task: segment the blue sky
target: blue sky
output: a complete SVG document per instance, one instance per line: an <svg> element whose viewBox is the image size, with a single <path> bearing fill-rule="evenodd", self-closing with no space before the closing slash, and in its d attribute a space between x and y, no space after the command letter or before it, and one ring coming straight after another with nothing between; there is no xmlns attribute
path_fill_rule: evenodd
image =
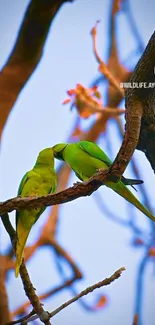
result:
<svg viewBox="0 0 155 325"><path fill-rule="evenodd" d="M110 1L77 0L73 4L67 3L61 8L52 25L47 39L42 60L17 100L10 115L3 134L0 164L0 201L16 196L18 186L22 177L27 170L31 169L40 150L44 148L66 140L74 124L76 116L76 111L70 112L69 107L61 104L66 95L66 90L75 86L78 81L87 87L97 74L97 64L92 51L92 42L90 31L97 20L101 21L98 27L98 49L103 58L106 59L108 46L108 29ZM78 291L110 275L119 267L124 266L128 269L123 273L122 277L110 286L99 291L86 298L90 303L96 300L96 296L103 294L108 294L109 303L107 307L98 313L90 313L85 310L77 303L64 310L52 320L54 325L65 324L116 324L116 318L119 325L131 325L133 318L135 302L135 291L139 264L144 254L144 249L135 249L131 246L132 236L130 228L124 228L105 217L96 204L93 196L86 198L82 198L62 206L60 213L58 240L75 260L85 277L75 285ZM24 12L29 1L8 0L0 3L0 19L1 23L0 34L1 43L0 64L2 68L13 46ZM34 284L40 293L50 286L54 286L60 282L60 278L55 267L53 255L48 249L38 251L28 265ZM145 46L154 30L154 1L138 0L130 2L135 21L143 42ZM126 62L126 66L132 69L138 57L126 61L127 56L136 49L137 44L124 15L120 13L117 18L119 25L117 31L119 51L122 62ZM143 324L152 325L155 314L153 299L155 291L154 266L151 262L147 266L144 280L143 313ZM152 207L155 212L154 199L154 174L143 153L136 151L135 155L146 187L148 187L148 194L152 201ZM22 288L20 279L16 280L12 271L7 284L11 311L26 300ZM128 215L126 203L107 188L100 188L99 193L105 197L111 209L125 219ZM50 311L71 297L70 291L67 289L45 302L45 308ZM114 159L121 143L113 121L109 127L109 135L113 141L112 154ZM48 215L47 209L32 231L28 241L29 245L37 238L38 234ZM134 209L129 211L137 216L137 222L144 230L149 231L150 224L146 217ZM3 252L9 241L6 232L1 229L1 245ZM103 137L99 142L103 149L107 150ZM77 179L73 174L68 185L70 185ZM132 176L129 167L126 175ZM14 212L10 218L14 223Z"/></svg>

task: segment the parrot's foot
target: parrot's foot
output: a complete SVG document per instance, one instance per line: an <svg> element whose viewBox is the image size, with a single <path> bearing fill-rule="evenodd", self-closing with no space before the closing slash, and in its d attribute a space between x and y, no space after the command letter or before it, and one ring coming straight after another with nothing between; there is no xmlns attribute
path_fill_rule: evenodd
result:
<svg viewBox="0 0 155 325"><path fill-rule="evenodd" d="M101 168L100 169L96 169L96 172L99 173L104 172L105 174L105 171L109 171Z"/></svg>
<svg viewBox="0 0 155 325"><path fill-rule="evenodd" d="M101 174L107 175L106 176L106 180L116 183L120 180L120 178L114 175L112 175L109 173L109 169L105 169L107 170L100 168L102 169L98 169L97 171L98 175Z"/></svg>
<svg viewBox="0 0 155 325"><path fill-rule="evenodd" d="M83 182L76 181L78 182L73 183L74 186L77 185L81 184Z"/></svg>

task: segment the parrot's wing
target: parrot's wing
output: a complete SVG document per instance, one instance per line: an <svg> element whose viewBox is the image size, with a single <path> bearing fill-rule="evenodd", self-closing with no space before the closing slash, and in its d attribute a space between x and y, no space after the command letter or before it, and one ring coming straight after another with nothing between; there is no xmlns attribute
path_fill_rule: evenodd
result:
<svg viewBox="0 0 155 325"><path fill-rule="evenodd" d="M51 182L51 186L48 194L50 194L51 192L51 194L55 192L57 187L57 176L54 170L53 175L53 177Z"/></svg>
<svg viewBox="0 0 155 325"><path fill-rule="evenodd" d="M44 195L49 194L55 192L57 183L57 178L55 173L53 173L53 177L51 181L50 180L50 184L48 187L48 191L42 188L40 193L39 186L40 188L40 185L41 177L33 170L31 170L24 175L21 181L18 191L18 195L20 195L24 194L25 187L26 186L28 185L30 189L30 193L29 196L34 195ZM42 209L38 209L38 217L40 216L45 209L45 207L40 208ZM16 222L18 222L18 219L20 211L17 211L16 214ZM37 176L38 180L38 188L36 188L36 184L34 181L36 178ZM33 188L34 186L35 183L35 188ZM37 216L36 214L36 218L37 220ZM29 182L28 184L26 183ZM24 196L26 195L22 195ZM40 177L40 180L39 178Z"/></svg>
<svg viewBox="0 0 155 325"><path fill-rule="evenodd" d="M18 190L18 194L16 195L21 195L23 188L26 182L28 181L29 177L29 172L27 172L23 177L20 183Z"/></svg>
<svg viewBox="0 0 155 325"><path fill-rule="evenodd" d="M21 195L24 187L28 180L32 177L33 177L33 173L34 172L30 171L26 173L23 177L21 181L19 186L17 195ZM20 211L16 211L16 228L17 226L18 220Z"/></svg>
<svg viewBox="0 0 155 325"><path fill-rule="evenodd" d="M54 175L55 176L52 180L51 182L51 186L49 188L48 194L47 192L43 193L42 191L41 195L45 195L54 193L56 190L57 183L57 179L56 176ZM36 222L41 214L45 211L46 207L42 206L44 207L40 208L40 212L39 210L38 213L36 216L36 221L34 222Z"/></svg>
<svg viewBox="0 0 155 325"><path fill-rule="evenodd" d="M94 157L102 161L108 165L106 166L110 167L112 164L112 162L104 152L94 143L87 141L80 141L78 144L82 150L83 150L93 157ZM144 182L142 180L138 180L128 179L123 176L120 178L124 185L129 185L131 186L137 191L133 185L143 184L142 183Z"/></svg>
<svg viewBox="0 0 155 325"><path fill-rule="evenodd" d="M54 170L48 175L45 170L45 173L37 172L34 167L33 169L25 174L21 182L19 187L18 194L24 197L33 195L34 196L45 195L55 191L56 190L57 178ZM30 211L24 209L16 212L16 229L17 233L16 254L16 272L15 270L16 277L18 276L20 267L22 260L25 245L30 231L32 227L42 213L45 209L45 207L37 208ZM44 179L44 174L46 176Z"/></svg>
<svg viewBox="0 0 155 325"><path fill-rule="evenodd" d="M104 152L94 143L87 141L80 141L77 145L83 150L89 154L89 155L102 161L107 164L107 165L109 168L112 164L112 162Z"/></svg>
<svg viewBox="0 0 155 325"><path fill-rule="evenodd" d="M79 174L73 169L73 171L74 171L76 176L82 181L83 181L83 180Z"/></svg>

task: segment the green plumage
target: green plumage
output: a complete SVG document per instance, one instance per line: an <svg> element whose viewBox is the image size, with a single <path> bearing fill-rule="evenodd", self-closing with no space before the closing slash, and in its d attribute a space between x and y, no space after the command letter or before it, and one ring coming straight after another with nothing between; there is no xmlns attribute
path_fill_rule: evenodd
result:
<svg viewBox="0 0 155 325"><path fill-rule="evenodd" d="M62 143L58 144L53 147L55 159L63 160L72 168L76 175L79 179L84 181L89 179L93 175L97 172L98 169L107 169L111 166L112 162L104 152L94 143L87 141L81 141L77 143L68 144ZM139 201L127 187L126 185L131 185L144 183L142 181L138 180L127 179L123 176L120 181L116 183L110 181L106 181L105 184L108 187L112 189L118 194L125 198L129 202L131 203L147 216L155 222L155 218Z"/></svg>
<svg viewBox="0 0 155 325"><path fill-rule="evenodd" d="M57 183L57 177L54 168L54 157L52 148L46 148L39 153L36 163L32 170L27 172L22 179L19 188L18 193L21 197L32 196L40 196L55 192ZM45 209L46 208L37 208L39 209L27 210L23 210L17 211L16 216L17 245L16 246L16 266L15 273L17 278L19 273L19 269L22 261L23 253L27 238L31 229L34 224L38 219Z"/></svg>

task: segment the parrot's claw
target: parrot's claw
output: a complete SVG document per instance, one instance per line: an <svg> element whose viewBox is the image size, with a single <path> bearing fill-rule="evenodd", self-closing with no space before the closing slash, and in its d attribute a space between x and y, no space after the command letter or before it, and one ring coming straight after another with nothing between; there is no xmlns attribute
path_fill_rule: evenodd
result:
<svg viewBox="0 0 155 325"><path fill-rule="evenodd" d="M72 184L75 185L73 186L78 185L82 183L78 181Z"/></svg>

